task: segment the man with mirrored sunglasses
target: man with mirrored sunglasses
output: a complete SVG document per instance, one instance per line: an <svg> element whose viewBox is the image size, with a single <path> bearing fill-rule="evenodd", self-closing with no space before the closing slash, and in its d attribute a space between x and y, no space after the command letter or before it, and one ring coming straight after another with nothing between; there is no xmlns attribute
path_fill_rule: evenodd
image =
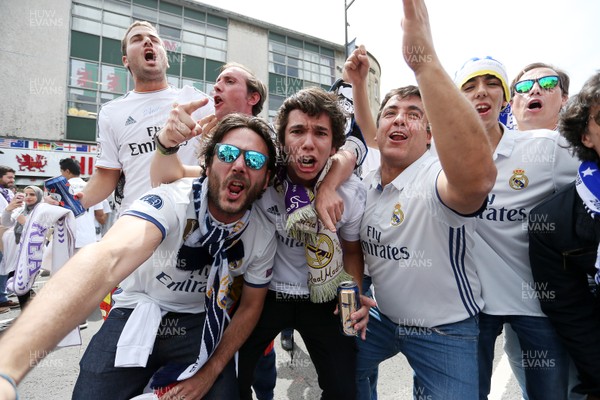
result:
<svg viewBox="0 0 600 400"><path fill-rule="evenodd" d="M543 63L533 63L524 67L511 82L511 99L510 104L515 121L520 131L525 131L535 129L546 129L555 130L558 122L558 116L561 109L565 104L568 98L570 80L568 75L563 71L551 65Z"/></svg>
<svg viewBox="0 0 600 400"><path fill-rule="evenodd" d="M37 361L29 357L45 354L96 305L112 287L121 282L113 309L89 345L82 361L87 367L81 370L73 399L127 399L140 394L148 383L169 398L206 399L238 399L235 369L232 357L251 331L259 316L270 279L276 244L273 225L262 214L251 207L252 202L264 192L274 171L276 153L267 124L260 119L236 114L223 118L202 151L205 172L201 178L186 178L151 190L135 202L100 241L85 248L72 258L39 294L26 312L0 341L0 370L18 382ZM237 308L231 317L229 308L237 299ZM39 318L52 313L54 318ZM61 298L54 295L60 287Z"/></svg>
<svg viewBox="0 0 600 400"><path fill-rule="evenodd" d="M529 400L544 399L564 400L567 396L568 360L566 353L554 329L540 307L540 297L549 295L535 286L529 262L526 230L527 216L531 208L573 179L577 164L566 148L565 141L555 130L513 131L498 122L499 113L511 99L505 68L500 62L490 57L468 61L456 74L454 81L478 113L494 150L494 161L498 171L498 177L489 197L488 205L478 217L474 254L481 283L484 306L479 317L479 399L486 399L490 389L495 343L504 323L509 323L517 335L521 346L526 381L525 387Z"/></svg>
<svg viewBox="0 0 600 400"><path fill-rule="evenodd" d="M568 98L570 79L566 72L550 64L536 62L523 67L511 83L511 95L510 106L515 124L521 132L536 129L545 129L556 130L560 111L565 104ZM528 400L525 382L525 375L523 365L522 351L518 338L509 324L504 324L504 350L508 357L511 368L521 388L524 400ZM574 386L576 380L574 367L571 361L570 366L570 372L569 387ZM579 398L570 396L569 400L576 400Z"/></svg>

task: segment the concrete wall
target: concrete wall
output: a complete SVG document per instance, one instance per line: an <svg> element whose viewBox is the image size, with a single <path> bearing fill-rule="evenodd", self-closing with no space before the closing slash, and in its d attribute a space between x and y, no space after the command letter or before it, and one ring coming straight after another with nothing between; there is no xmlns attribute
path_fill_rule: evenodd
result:
<svg viewBox="0 0 600 400"><path fill-rule="evenodd" d="M0 104L0 137L21 137L58 140L64 138L65 120L66 86L68 74L70 1L42 0L0 1L0 36L2 40L0 47L0 86L2 90L2 100Z"/></svg>
<svg viewBox="0 0 600 400"><path fill-rule="evenodd" d="M261 81L268 85L269 78L268 71L268 32L266 29L248 24L243 22L230 19L228 31L228 46L227 61L240 63L250 68ZM266 118L268 114L268 104L266 101L260 116Z"/></svg>

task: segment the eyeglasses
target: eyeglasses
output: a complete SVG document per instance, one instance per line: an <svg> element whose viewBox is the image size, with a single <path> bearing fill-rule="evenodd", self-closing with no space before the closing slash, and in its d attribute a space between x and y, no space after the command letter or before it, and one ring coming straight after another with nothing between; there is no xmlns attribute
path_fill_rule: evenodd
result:
<svg viewBox="0 0 600 400"><path fill-rule="evenodd" d="M537 82L541 89L549 90L555 88L560 83L559 76L553 75L555 76L545 76L540 78L523 80L516 83L514 88L516 92L521 94L528 93L533 87L536 82Z"/></svg>
<svg viewBox="0 0 600 400"><path fill-rule="evenodd" d="M232 163L243 153L246 166L252 169L259 170L264 166L268 158L267 156L259 152L251 150L243 150L233 145L219 143L215 145L215 151L219 160L226 163Z"/></svg>

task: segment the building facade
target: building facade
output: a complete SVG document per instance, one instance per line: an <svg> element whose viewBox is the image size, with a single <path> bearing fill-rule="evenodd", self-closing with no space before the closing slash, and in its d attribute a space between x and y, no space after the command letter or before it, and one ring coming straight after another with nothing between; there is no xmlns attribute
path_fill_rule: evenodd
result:
<svg viewBox="0 0 600 400"><path fill-rule="evenodd" d="M220 66L229 61L239 62L251 68L268 86L268 98L261 116L272 119L286 97L305 87L317 85L327 89L341 74L344 58L344 46L197 2L182 0L62 0L7 0L0 3L0 33L5 40L0 50L0 83L4 93L0 108L0 164L16 165L17 176L50 177L60 172L50 167L66 156L82 158L85 176L92 172L97 127L96 118L101 105L122 95L134 87L130 75L122 65L121 40L128 26L135 20L146 20L156 26L165 44L170 66L167 73L169 83L174 86L190 85L210 94ZM372 56L369 87L374 115L379 103L380 66Z"/></svg>

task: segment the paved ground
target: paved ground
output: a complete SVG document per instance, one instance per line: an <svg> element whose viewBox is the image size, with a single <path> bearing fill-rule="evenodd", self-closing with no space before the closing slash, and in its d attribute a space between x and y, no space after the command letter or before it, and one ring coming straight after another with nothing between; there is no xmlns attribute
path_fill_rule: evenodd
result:
<svg viewBox="0 0 600 400"><path fill-rule="evenodd" d="M83 346L66 348L54 351L41 361L20 385L20 397L25 400L69 400L79 369L78 362L92 335L99 329L102 319L98 309L88 319L89 328L82 330ZM293 353L293 358L281 348L279 339L276 340L278 378L275 393L275 399L305 400L320 399L320 390L317 383L316 374L300 337L296 331L296 348ZM381 364L378 388L379 400L397 400L412 399L412 372L405 359L401 354ZM520 399L518 387L514 379L502 350L502 340L498 340L492 388L489 400L515 400ZM4 322L18 316L19 312L17 308L8 313L0 315L0 330Z"/></svg>

